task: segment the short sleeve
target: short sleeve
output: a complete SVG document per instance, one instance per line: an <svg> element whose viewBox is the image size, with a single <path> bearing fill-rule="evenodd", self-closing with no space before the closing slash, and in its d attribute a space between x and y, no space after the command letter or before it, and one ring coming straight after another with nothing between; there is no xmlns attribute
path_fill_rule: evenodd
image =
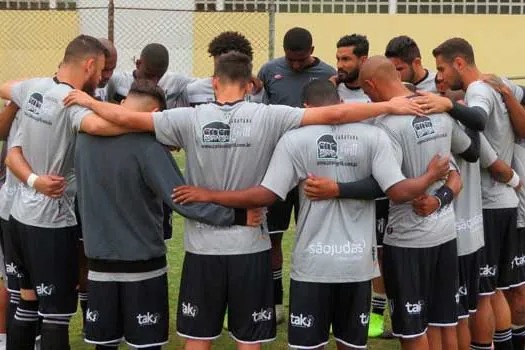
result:
<svg viewBox="0 0 525 350"><path fill-rule="evenodd" d="M490 90L491 88L487 85L483 83L473 83L477 84L468 89L467 90L465 98L469 107L473 107L476 106L482 108L486 113L486 114L490 116L493 108L491 94Z"/></svg>
<svg viewBox="0 0 525 350"><path fill-rule="evenodd" d="M376 134L377 134L374 145L373 145L372 174L383 191L384 193L392 186L401 181L405 180L405 177L402 173L399 158L394 155L394 150L392 142L384 131L379 129Z"/></svg>
<svg viewBox="0 0 525 350"><path fill-rule="evenodd" d="M280 105L269 105L264 107L267 108L267 113L265 118L265 122L270 124L266 130L277 130L280 134L279 136L283 135L286 132L300 127L304 114L304 109Z"/></svg>
<svg viewBox="0 0 525 350"><path fill-rule="evenodd" d="M17 83L16 83L12 86L11 91L11 98L14 103L20 107L21 107L25 100L27 96L28 90L29 87L32 82L32 80L28 80Z"/></svg>
<svg viewBox="0 0 525 350"><path fill-rule="evenodd" d="M157 140L164 145L180 147L184 148L187 144L187 137L191 132L194 109L192 108L177 108L166 110L162 112L153 113L153 118L155 133Z"/></svg>
<svg viewBox="0 0 525 350"><path fill-rule="evenodd" d="M300 175L294 161L294 152L287 137L281 138L276 147L273 154L267 171L261 185L274 193L284 201L289 191L297 185L300 179Z"/></svg>
<svg viewBox="0 0 525 350"><path fill-rule="evenodd" d="M84 117L90 114L93 114L93 112L87 108L76 105L74 105L70 107L66 107L68 108L68 114L69 116L71 121L71 125L74 132L79 132L80 128L80 126Z"/></svg>

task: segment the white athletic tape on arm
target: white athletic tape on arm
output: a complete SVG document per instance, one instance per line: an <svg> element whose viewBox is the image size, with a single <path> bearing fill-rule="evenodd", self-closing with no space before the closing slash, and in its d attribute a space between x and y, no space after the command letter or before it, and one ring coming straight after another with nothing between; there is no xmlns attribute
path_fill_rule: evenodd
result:
<svg viewBox="0 0 525 350"><path fill-rule="evenodd" d="M39 176L33 173L28 177L26 184L27 182L27 184L29 187L34 188L34 185Z"/></svg>
<svg viewBox="0 0 525 350"><path fill-rule="evenodd" d="M517 173L513 170L513 175L511 179L506 183L507 185L514 188L518 186L520 182L520 179Z"/></svg>

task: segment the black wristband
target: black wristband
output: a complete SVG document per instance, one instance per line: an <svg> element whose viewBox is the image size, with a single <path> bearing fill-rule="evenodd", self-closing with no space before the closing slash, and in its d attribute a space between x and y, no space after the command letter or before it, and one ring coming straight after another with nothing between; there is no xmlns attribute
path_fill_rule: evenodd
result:
<svg viewBox="0 0 525 350"><path fill-rule="evenodd" d="M451 188L446 185L444 185L435 191L434 196L436 197L440 203L440 209L448 205L452 202L454 198L454 194Z"/></svg>
<svg viewBox="0 0 525 350"><path fill-rule="evenodd" d="M247 226L247 209L238 208L234 208L234 220L233 225Z"/></svg>

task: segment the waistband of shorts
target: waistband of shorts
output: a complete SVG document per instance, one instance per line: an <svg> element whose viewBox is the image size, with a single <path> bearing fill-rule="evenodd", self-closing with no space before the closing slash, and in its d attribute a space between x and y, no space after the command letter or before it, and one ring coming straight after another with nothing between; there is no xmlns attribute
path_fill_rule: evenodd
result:
<svg viewBox="0 0 525 350"><path fill-rule="evenodd" d="M113 272L118 273L122 272L127 273L135 273L148 272L161 269L167 266L166 255L159 257L146 260L130 261L114 260L92 259L88 259L88 267L90 271L101 272Z"/></svg>

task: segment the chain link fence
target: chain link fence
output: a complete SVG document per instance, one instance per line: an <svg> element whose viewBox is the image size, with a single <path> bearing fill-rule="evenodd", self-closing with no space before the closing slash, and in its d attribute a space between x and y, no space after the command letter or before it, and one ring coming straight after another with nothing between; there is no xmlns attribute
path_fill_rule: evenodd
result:
<svg viewBox="0 0 525 350"><path fill-rule="evenodd" d="M254 50L254 68L255 72L269 57L270 48L272 44L270 27L271 17L268 12L207 12L164 6L154 6L148 1L148 7L133 7L122 1L116 1L113 9L109 5L110 1L106 0L77 1L76 6L67 7L63 10L53 9L10 9L0 10L0 26L1 30L0 45L0 81L25 77L46 76L54 73L62 57L64 49L70 40L81 33L99 37L113 37L119 56L117 71L130 71L134 69L136 59L145 45L154 42L164 44L170 52L170 71L198 77L212 75L213 61L207 52L209 42L221 32L229 30L242 32L251 42ZM165 1L159 0L159 5L168 5Z"/></svg>

